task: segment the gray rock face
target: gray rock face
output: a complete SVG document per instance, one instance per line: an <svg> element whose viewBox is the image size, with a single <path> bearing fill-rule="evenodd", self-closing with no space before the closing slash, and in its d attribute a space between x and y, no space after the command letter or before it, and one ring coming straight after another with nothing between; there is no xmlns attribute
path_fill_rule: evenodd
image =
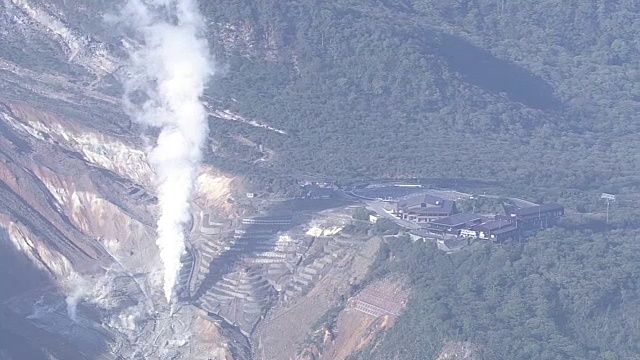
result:
<svg viewBox="0 0 640 360"><path fill-rule="evenodd" d="M175 305L166 304L160 289L158 248L155 243L155 224L157 213L154 172L148 164L141 135L151 132L132 123L122 109L120 81L127 47L136 46L123 29L107 25L108 15L116 13L119 2L94 0L82 1L7 0L0 3L0 251L0 340L0 357L44 359L248 359L253 355L249 338L275 305L305 293L320 279L334 260L331 248L314 260L301 264L314 239L301 232L292 236L282 234L302 223L291 214L250 218L226 216L237 211L229 202L231 180L206 167L198 182L193 218L188 227L189 249L183 257ZM208 108L213 118L244 123L267 131L284 132L209 104ZM226 46L235 47L233 36L242 35L242 24L237 25L239 32L230 28L219 35Z"/></svg>
<svg viewBox="0 0 640 360"><path fill-rule="evenodd" d="M124 56L122 33L107 26L105 15L115 13L117 2L8 0L0 3L0 235L0 269L5 271L0 280L0 358L109 359L183 358L196 359L213 357L224 358L230 354L247 352L226 344L230 335L199 309L187 304L167 306L159 292L157 272L159 265L154 233L156 210L153 173L147 161L139 128L132 124L122 109L119 78ZM14 339L7 345L4 339Z"/></svg>

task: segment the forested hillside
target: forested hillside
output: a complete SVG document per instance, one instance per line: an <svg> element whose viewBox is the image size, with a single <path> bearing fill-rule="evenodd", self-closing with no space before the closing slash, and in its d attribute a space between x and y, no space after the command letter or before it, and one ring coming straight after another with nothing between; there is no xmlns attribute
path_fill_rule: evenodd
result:
<svg viewBox="0 0 640 360"><path fill-rule="evenodd" d="M211 160L232 170L252 168L266 174L330 174L341 178L380 177L445 176L499 180L511 188L596 189L611 185L617 190L638 185L640 143L633 134L640 129L636 114L640 103L638 48L640 28L636 1L590 1L574 2L551 0L533 3L520 0L434 1L267 1L243 2L228 0L202 4L211 21L212 45L225 72L217 78L211 95L232 109L286 131L284 135L231 122L214 123L215 138L225 145ZM244 145L228 139L237 132L275 151L275 157L259 166L227 156L224 152L237 153Z"/></svg>
<svg viewBox="0 0 640 360"><path fill-rule="evenodd" d="M208 159L224 169L251 173L255 181L307 174L335 176L341 179L430 177L471 178L492 181L503 193L526 195L535 200L555 200L568 204L570 216L559 229L546 231L521 244L479 244L462 253L447 256L430 245L391 241L388 260L382 262L376 274L403 274L409 277L415 291L406 311L391 331L353 357L357 359L434 359L447 341L467 341L477 345L485 359L631 359L638 356L639 267L637 242L640 156L639 120L640 98L640 2L629 0L604 1L520 0L383 0L356 1L266 0L247 2L224 0L201 5L211 21L211 41L223 73L217 77L209 96L223 106L287 132L282 134L236 122L213 122L214 139L221 145ZM607 226L602 217L601 190L620 194ZM261 155L236 138L238 134L273 151L267 162L254 161Z"/></svg>
<svg viewBox="0 0 640 360"><path fill-rule="evenodd" d="M460 253L449 255L437 250L435 245L402 241L390 243L389 258L378 270L379 275L389 272L405 273L415 289L407 309L387 335L351 358L359 359L434 359L445 343L454 340L468 341L479 346L478 359L504 360L519 359L590 359L609 360L636 359L640 352L638 318L637 313L640 308L640 264L638 232L599 233L554 229L543 232L524 244L507 244L500 246L481 242Z"/></svg>

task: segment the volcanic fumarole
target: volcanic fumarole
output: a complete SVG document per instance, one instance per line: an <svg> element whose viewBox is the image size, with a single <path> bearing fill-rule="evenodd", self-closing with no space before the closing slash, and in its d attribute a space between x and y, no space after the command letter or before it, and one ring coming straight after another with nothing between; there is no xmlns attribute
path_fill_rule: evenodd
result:
<svg viewBox="0 0 640 360"><path fill-rule="evenodd" d="M189 202L199 168L203 145L208 133L207 114L201 98L208 80L213 73L207 41L202 35L203 19L199 12L196 0L129 0L123 10L123 17L140 39L141 45L132 51L128 77L125 83L125 109L136 122L159 129L159 134L153 146L149 148L149 160L156 173L159 214L157 222L157 243L163 265L163 288L166 299L170 302L181 266L180 259L185 250L184 225L190 220Z"/></svg>

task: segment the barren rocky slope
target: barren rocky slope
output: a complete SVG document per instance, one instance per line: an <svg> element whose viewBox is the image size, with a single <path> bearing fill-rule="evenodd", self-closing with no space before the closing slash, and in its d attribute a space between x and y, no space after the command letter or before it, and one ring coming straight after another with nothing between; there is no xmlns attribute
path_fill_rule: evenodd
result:
<svg viewBox="0 0 640 360"><path fill-rule="evenodd" d="M334 262L344 263L356 254L354 244L336 242L330 234L322 240L323 247L308 251L317 235L306 235L308 215L286 215L293 220L274 227L268 221L239 217L243 211L227 200L233 195L234 178L205 164L198 181L188 253L179 284L182 303L177 308L168 309L160 293L156 275L159 265L155 242L156 201L153 174L145 156L145 130L132 123L121 108L119 77L122 77L123 47L131 46L119 32L108 32L108 18L95 18L114 13L113 3L99 1L70 2L70 1L8 0L0 4L0 243L3 269L22 280L15 285L10 276L0 278L3 291L0 298L0 358L54 358L55 359L183 358L248 359L253 356L249 337L271 309L293 301L309 292L325 274L340 273L332 269ZM264 131L285 132L215 105L211 98L209 108L214 121L235 121ZM243 34L233 29L221 35L229 47L248 39L232 39ZM327 295L326 303L315 309L319 317L340 294ZM266 158L255 160L264 163L275 154L250 141L247 146L259 148ZM339 285L344 289L352 281L340 274ZM261 335L268 343L275 340L273 335ZM266 230L253 222L267 221ZM367 266L360 266L360 277Z"/></svg>
<svg viewBox="0 0 640 360"><path fill-rule="evenodd" d="M4 279L0 310L3 338L0 344L0 357L22 355L7 339L29 339L21 347L34 349L32 354L63 359L132 357L159 358L172 353L167 348L183 346L168 339L166 345L151 343L131 350L138 337L149 333L148 326L172 331L154 331L155 341L160 337L179 340L178 331L197 331L198 337L191 339L192 359L208 353L224 357L231 353L233 346L226 346L225 332L202 312L192 308L177 309L183 330L170 319L150 318L140 324L131 324L129 319L163 305L144 303L154 298L157 279L143 275L152 274L157 266L157 248L154 243L155 202L153 173L146 159L141 129L134 127L121 109L117 78L121 62L117 46L110 44L104 24L96 15L103 14L98 3L47 2L15 0L0 3L0 158L0 226L2 230L2 262L15 275L15 279ZM199 182L203 199L224 200L225 182L206 168Z"/></svg>

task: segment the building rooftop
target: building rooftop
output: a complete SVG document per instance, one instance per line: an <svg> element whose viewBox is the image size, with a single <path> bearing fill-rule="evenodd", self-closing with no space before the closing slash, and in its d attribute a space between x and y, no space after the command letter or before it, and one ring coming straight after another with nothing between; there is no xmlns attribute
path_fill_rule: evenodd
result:
<svg viewBox="0 0 640 360"><path fill-rule="evenodd" d="M432 206L416 208L411 209L410 211L418 215L440 215L445 216L450 215L455 212L454 210L455 202L448 200L443 200L441 204L437 206Z"/></svg>
<svg viewBox="0 0 640 360"><path fill-rule="evenodd" d="M515 225L511 224L508 226L507 226L500 228L496 230L491 231L491 234L498 235L505 233L511 232L517 230L517 228Z"/></svg>
<svg viewBox="0 0 640 360"><path fill-rule="evenodd" d="M477 214L465 213L458 213L460 214L455 214L447 217L432 221L430 224L449 226L453 227L462 225L467 224L472 224L481 222L487 219Z"/></svg>
<svg viewBox="0 0 640 360"><path fill-rule="evenodd" d="M422 204L425 204L425 206L441 206L445 200L439 197L428 194L423 194L425 195L420 195L411 197L407 199L398 202L398 207L406 208L423 207Z"/></svg>
<svg viewBox="0 0 640 360"><path fill-rule="evenodd" d="M406 212L410 212L419 215L428 215L445 216L453 214L455 211L455 201L442 199L442 198L428 194L425 194L416 196L397 202L397 209L401 209Z"/></svg>
<svg viewBox="0 0 640 360"><path fill-rule="evenodd" d="M513 228L509 231L517 229L515 228L517 227L510 222L506 220L491 220L473 227L472 230L477 231L481 231L494 233L498 230L508 228Z"/></svg>
<svg viewBox="0 0 640 360"><path fill-rule="evenodd" d="M504 214L509 215L515 212L515 211L519 209L518 205L505 203L502 205L503 207Z"/></svg>

